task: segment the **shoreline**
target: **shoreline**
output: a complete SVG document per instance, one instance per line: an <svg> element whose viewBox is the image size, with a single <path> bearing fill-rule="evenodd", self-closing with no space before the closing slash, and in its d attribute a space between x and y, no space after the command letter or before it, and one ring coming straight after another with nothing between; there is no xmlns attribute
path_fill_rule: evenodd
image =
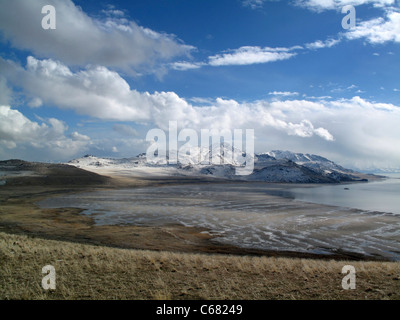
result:
<svg viewBox="0 0 400 320"><path fill-rule="evenodd" d="M108 190L177 184L177 181L106 178L105 183L95 183L77 186L62 183L38 184L36 179L33 185L0 186L0 299L9 300L92 300L124 299L133 300L180 300L184 299L201 300L215 299L222 300L303 300L342 300L399 299L400 285L400 263L346 252L338 252L334 255L322 255L291 252L248 249L221 244L203 228L186 227L172 223L161 227L143 227L130 225L104 226L95 225L94 217L83 214L81 208L42 209L36 204L39 200L61 195L98 190ZM40 286L43 276L40 272L44 266L49 264L55 267L57 274L57 290L46 291ZM357 269L357 290L343 290L341 285L344 275L341 271L344 265L350 265ZM270 186L277 189L277 183Z"/></svg>
<svg viewBox="0 0 400 320"><path fill-rule="evenodd" d="M9 179L11 183L0 187L0 231L12 234L28 234L46 239L64 240L73 242L123 248L178 252L194 252L260 256L306 258L328 260L387 261L395 260L381 256L336 250L332 250L328 253L314 253L310 252L252 248L217 241L218 235L211 235L208 228L194 227L187 227L182 224L172 223L156 226L141 226L132 224L118 225L96 225L94 217L82 213L84 209L78 208L39 208L38 201L56 196L99 190L110 190L155 187L163 187L206 184L214 185L255 184L266 185L266 195L273 190L285 190L298 187L309 188L332 184L306 184L232 181L209 177L167 176L151 175L143 177L140 172L136 175L129 171L112 171L102 168L89 171L67 165L55 165L36 163L23 163L22 165L33 171L34 175L17 175ZM278 205L285 206L288 199L284 197L270 195L281 199ZM312 209L327 208L333 207L314 203ZM21 166L18 170L24 170Z"/></svg>
<svg viewBox="0 0 400 320"><path fill-rule="evenodd" d="M67 241L77 243L128 249L176 252L216 254L247 256L284 257L290 258L330 260L375 261L394 261L385 257L365 255L359 253L342 251L338 250L329 254L310 253L297 251L286 251L246 248L234 245L221 243L214 240L219 237L209 234L209 229L197 227L187 227L180 224L169 224L161 226L115 225L96 225L92 216L82 214L84 209L78 208L61 208L47 209L41 208L36 204L41 200L62 195L100 190L112 190L129 187L119 184L112 186L82 187L71 189L48 187L37 188L37 192L32 192L31 188L25 186L25 190L19 187L9 188L10 197L4 201L5 189L1 189L0 222L0 231L10 234L23 234L44 239ZM145 185L136 185L135 188L157 186L182 185L177 182L173 183L157 180ZM273 187L285 188L285 185L273 184ZM20 199L25 199L19 203Z"/></svg>

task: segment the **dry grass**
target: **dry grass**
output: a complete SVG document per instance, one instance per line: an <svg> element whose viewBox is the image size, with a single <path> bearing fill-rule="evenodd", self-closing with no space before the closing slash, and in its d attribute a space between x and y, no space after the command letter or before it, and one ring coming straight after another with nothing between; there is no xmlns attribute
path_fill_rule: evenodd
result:
<svg viewBox="0 0 400 320"><path fill-rule="evenodd" d="M279 258L159 252L121 249L34 238L22 235L11 235L0 232L0 299L400 299L400 263L390 262L348 262ZM357 272L357 288L353 290L342 290L341 283L343 276L340 269L347 264L353 265ZM45 291L41 286L42 276L42 267L50 264L56 268L56 290Z"/></svg>

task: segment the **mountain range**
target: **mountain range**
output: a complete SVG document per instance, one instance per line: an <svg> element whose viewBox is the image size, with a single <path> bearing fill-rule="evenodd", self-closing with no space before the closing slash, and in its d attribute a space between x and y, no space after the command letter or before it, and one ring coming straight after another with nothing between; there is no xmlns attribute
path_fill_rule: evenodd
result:
<svg viewBox="0 0 400 320"><path fill-rule="evenodd" d="M217 179L290 183L335 183L355 181L369 181L366 175L343 167L330 160L318 155L298 153L287 151L276 150L264 153L255 154L253 158L249 156L245 159L254 160L254 171L249 175L241 176L235 174L237 167L240 166L240 161L235 157L230 161L221 161L221 164L200 164L199 160L211 159L211 148L208 150L198 148L190 150L190 155L185 155L183 163L173 164L168 164L168 157L152 164L148 162L145 154L140 154L135 157L118 159L110 158L101 158L90 155L69 161L68 164L87 170L96 172L100 169L132 171L150 172L155 168L160 169L156 172L164 171L177 176L196 176L213 177ZM232 147L221 144L221 148L214 148L214 157L222 159L227 152L233 152ZM241 154L246 157L245 153Z"/></svg>

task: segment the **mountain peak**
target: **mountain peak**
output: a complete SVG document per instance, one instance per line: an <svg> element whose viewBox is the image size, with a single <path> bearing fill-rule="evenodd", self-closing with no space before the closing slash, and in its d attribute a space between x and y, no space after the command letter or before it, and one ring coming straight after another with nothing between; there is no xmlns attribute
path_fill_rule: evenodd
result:
<svg viewBox="0 0 400 320"><path fill-rule="evenodd" d="M180 154L179 157L182 157L177 165L168 165L168 158L164 161L155 163L148 163L145 152L136 157L120 159L100 158L88 155L81 158L70 161L69 164L90 170L102 168L130 170L143 170L147 171L156 168L163 170L176 170L175 174L180 175L202 176L206 175L222 179L234 179L254 181L310 183L324 183L360 180L354 171L344 168L321 156L312 154L295 153L290 151L275 150L268 152L254 155L254 169L253 173L247 176L241 176L235 175L235 167L241 166L240 156L246 157L246 161L253 159L248 155L239 151L229 144L225 143L218 143L206 148L198 147L188 148L189 154ZM209 161L213 156L220 160L219 164ZM230 160L224 159L229 153Z"/></svg>

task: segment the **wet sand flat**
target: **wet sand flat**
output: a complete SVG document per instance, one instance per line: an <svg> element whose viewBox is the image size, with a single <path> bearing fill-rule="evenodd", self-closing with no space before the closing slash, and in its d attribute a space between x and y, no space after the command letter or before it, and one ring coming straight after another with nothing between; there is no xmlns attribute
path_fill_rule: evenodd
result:
<svg viewBox="0 0 400 320"><path fill-rule="evenodd" d="M96 226L137 226L163 228L172 225L178 225L201 230L203 234L209 236L211 243L226 245L242 248L281 252L293 252L311 254L323 254L330 255L342 252L398 261L400 249L400 217L389 213L373 212L297 201L269 194L285 190L290 186L264 183L230 183L228 184L192 184L138 188L120 189L104 191L88 192L66 196L56 197L37 203L45 208L76 207L84 209L82 213L92 217Z"/></svg>
<svg viewBox="0 0 400 320"><path fill-rule="evenodd" d="M368 260L366 256L343 252L338 252L329 256L300 252L282 252L274 250L264 250L247 248L221 243L215 240L218 236L210 234L206 228L187 227L180 224L167 224L159 226L111 225L96 225L93 217L82 214L82 208L66 208L48 209L40 208L36 203L41 200L57 196L67 195L88 191L84 189L79 189L74 191L56 188L38 187L34 192L29 188L7 189L13 195L7 196L7 192L1 191L0 220L0 231L12 234L23 234L46 239L61 240L105 246L135 249L148 249L157 251L219 253L243 255L255 255L335 259L343 259L348 258L358 260Z"/></svg>
<svg viewBox="0 0 400 320"><path fill-rule="evenodd" d="M392 260L397 253L399 240L396 232L398 225L398 217L382 214L365 214L356 210L299 202L273 195L294 186L290 184L228 182L210 178L194 178L159 175L158 171L145 176L128 171L111 172L100 168L99 172L95 173L68 166L25 163L16 166L18 171L30 171L29 175L14 175L5 186L0 186L0 231L35 235L46 238L126 248L161 250L180 252L205 252L307 257L317 257L325 259L338 259L343 258L377 260ZM386 229L391 224L394 230ZM371 234L378 230L382 233ZM381 254L386 250L388 254ZM42 204L47 203L47 208Z"/></svg>

